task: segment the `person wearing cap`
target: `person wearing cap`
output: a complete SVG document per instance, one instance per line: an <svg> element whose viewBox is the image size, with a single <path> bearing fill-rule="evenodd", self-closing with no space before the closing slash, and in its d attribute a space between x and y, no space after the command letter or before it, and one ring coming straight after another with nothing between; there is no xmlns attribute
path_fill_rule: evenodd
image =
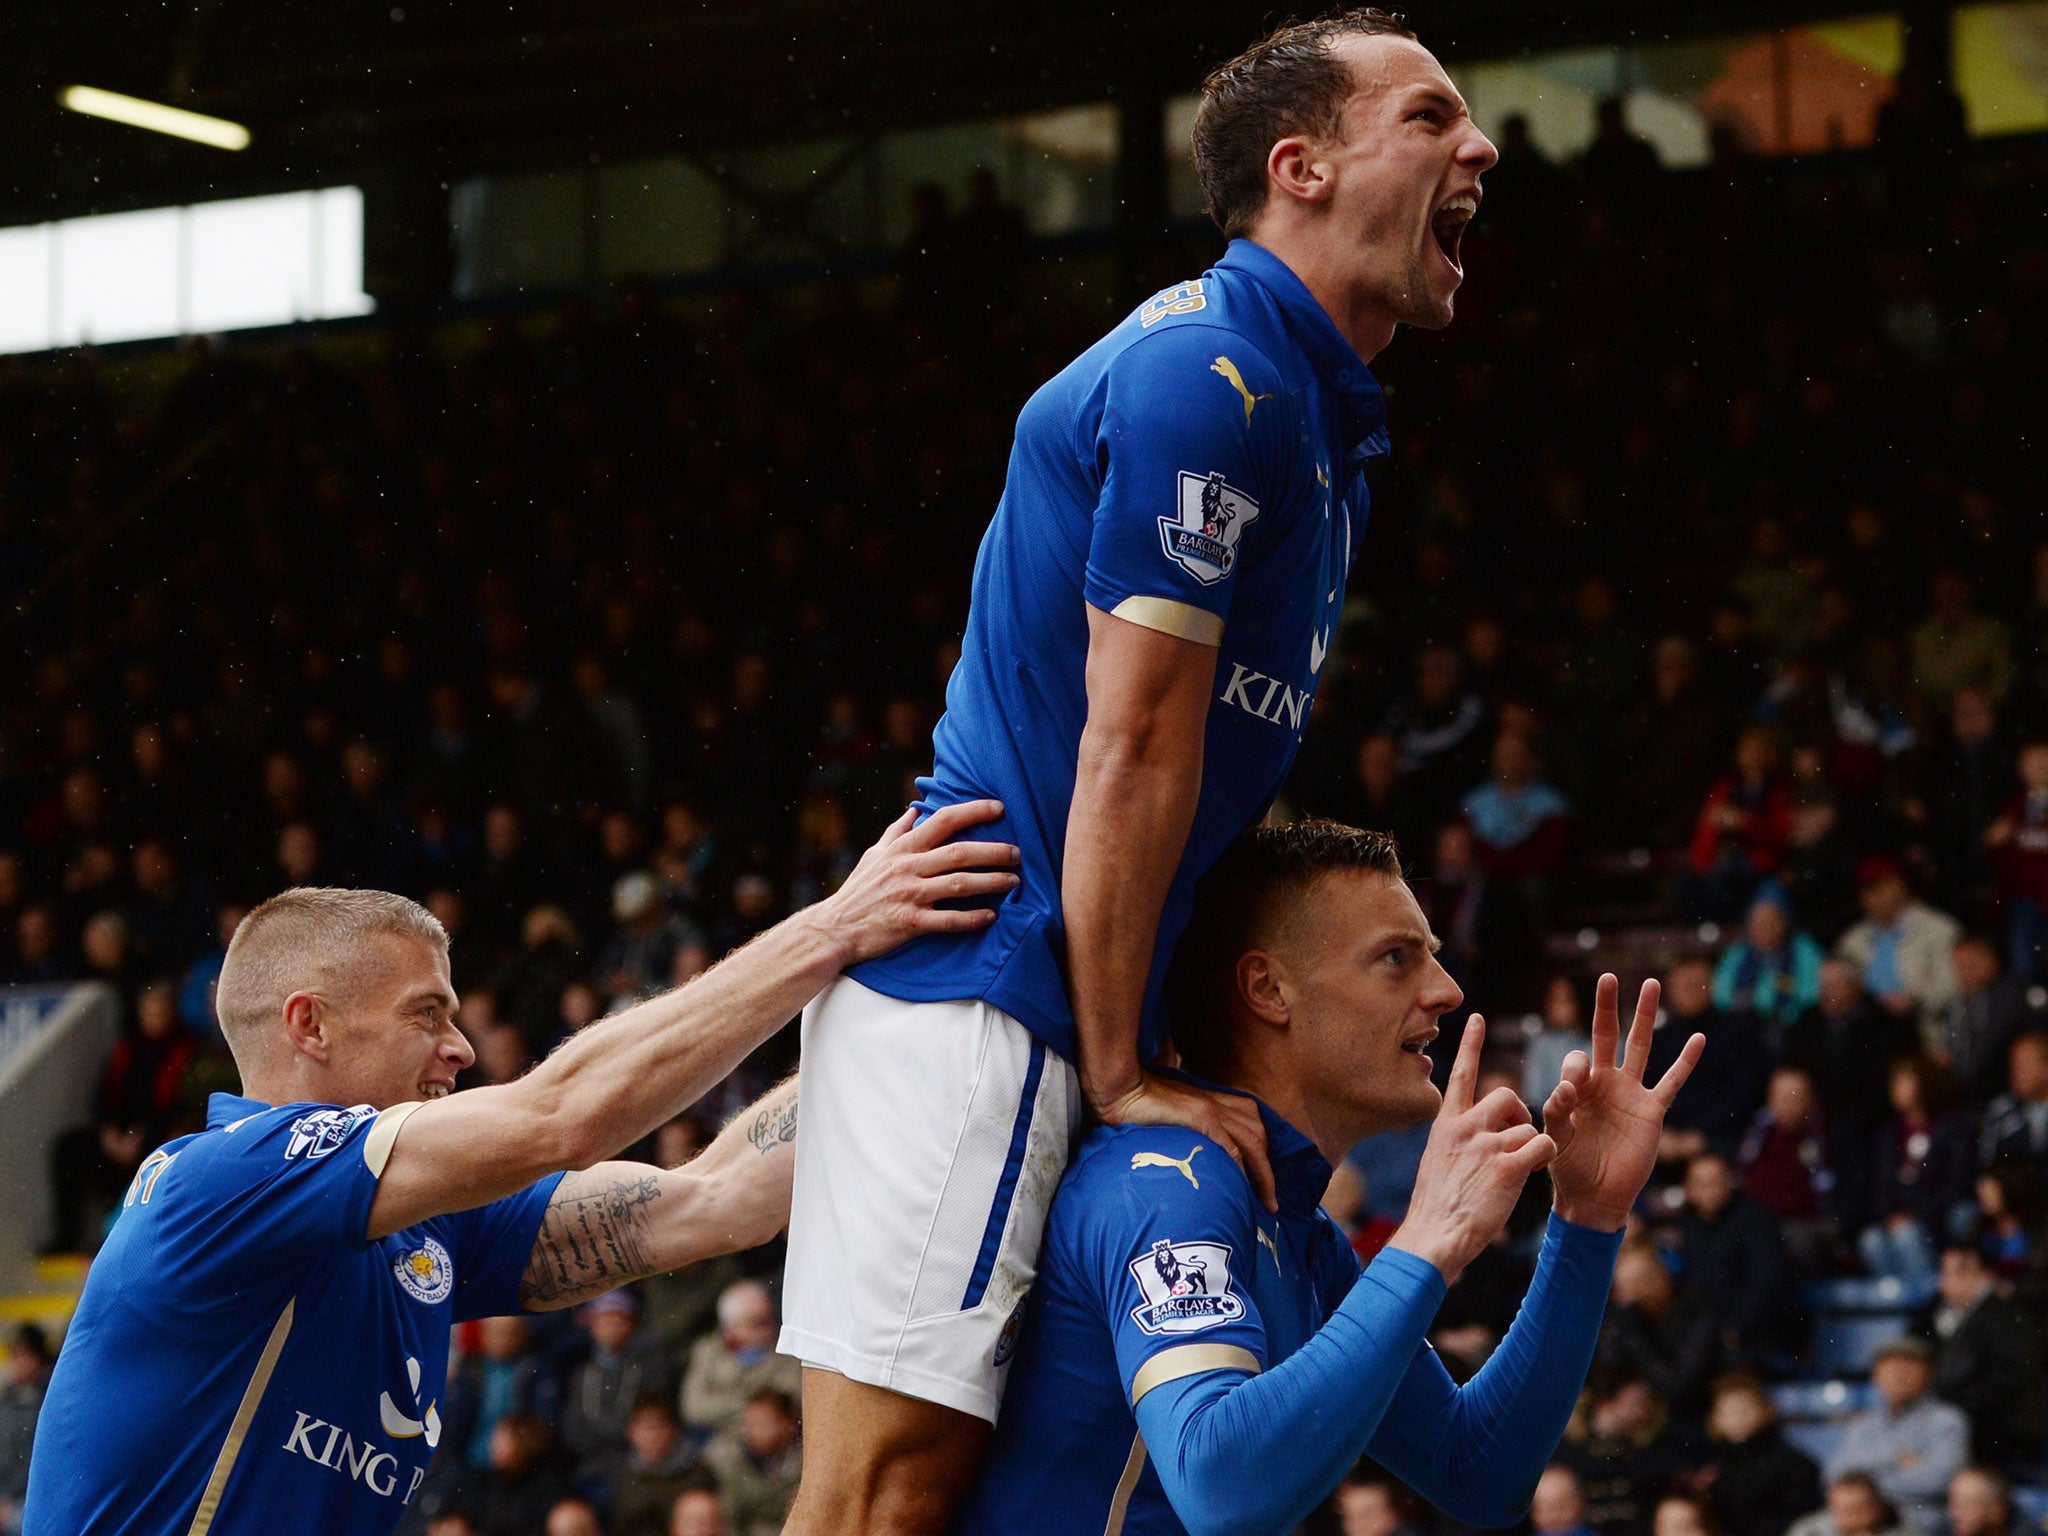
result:
<svg viewBox="0 0 2048 1536"><path fill-rule="evenodd" d="M1888 855L1875 855L1863 861L1858 870L1858 900L1866 917L1847 931L1837 944L1837 954L1857 968L1868 991L1891 1013L1904 1017L1918 1010L1931 1013L1951 1007L1958 991L1952 955L1962 930L1956 920L1919 900L1913 893L1902 864Z"/></svg>
<svg viewBox="0 0 2048 1536"><path fill-rule="evenodd" d="M693 945L704 947L704 937L692 924L671 909L662 883L647 871L631 871L613 883L612 914L619 925L598 957L596 973L608 998L614 1005L627 1004L671 986L676 952Z"/></svg>
<svg viewBox="0 0 2048 1536"><path fill-rule="evenodd" d="M1949 1481L1968 1462L1970 1425L1963 1411L1932 1396L1933 1352L1927 1340L1903 1334L1883 1345L1871 1369L1871 1381L1879 1400L1873 1407L1851 1418L1825 1470L1830 1485L1851 1471L1867 1473L1913 1531L1930 1536L1938 1530Z"/></svg>
<svg viewBox="0 0 2048 1536"><path fill-rule="evenodd" d="M674 1376L654 1337L640 1331L640 1308L631 1291L621 1287L598 1296L581 1308L581 1320L592 1341L591 1353L572 1375L564 1407L561 1429L565 1447L575 1459L580 1479L609 1484L627 1453L626 1426L634 1404L646 1395L665 1396L674 1390Z"/></svg>

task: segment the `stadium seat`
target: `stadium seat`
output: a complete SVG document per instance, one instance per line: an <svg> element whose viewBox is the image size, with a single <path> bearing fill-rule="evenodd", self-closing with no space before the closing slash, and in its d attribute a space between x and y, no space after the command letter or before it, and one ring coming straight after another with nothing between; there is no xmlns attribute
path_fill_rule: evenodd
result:
<svg viewBox="0 0 2048 1536"><path fill-rule="evenodd" d="M1802 1288L1801 1297L1807 1308L1815 1314L1846 1313L1887 1313L1912 1312L1932 1301L1936 1293L1935 1281L1908 1282L1895 1277L1870 1278L1853 1277L1808 1283Z"/></svg>
<svg viewBox="0 0 2048 1536"><path fill-rule="evenodd" d="M1814 1324L1812 1349L1807 1368L1815 1375L1826 1377L1856 1376L1866 1373L1884 1344L1908 1331L1912 1314L1905 1312L1861 1314L1848 1313L1818 1318Z"/></svg>
<svg viewBox="0 0 2048 1536"><path fill-rule="evenodd" d="M1778 1383L1767 1389L1771 1404L1781 1419L1790 1423L1836 1419L1863 1410L1873 1401L1873 1389L1865 1382L1845 1380Z"/></svg>
<svg viewBox="0 0 2048 1536"><path fill-rule="evenodd" d="M2023 1524L2038 1529L2048 1524L2048 1486L2034 1485L2013 1486L2011 1492L2013 1505Z"/></svg>

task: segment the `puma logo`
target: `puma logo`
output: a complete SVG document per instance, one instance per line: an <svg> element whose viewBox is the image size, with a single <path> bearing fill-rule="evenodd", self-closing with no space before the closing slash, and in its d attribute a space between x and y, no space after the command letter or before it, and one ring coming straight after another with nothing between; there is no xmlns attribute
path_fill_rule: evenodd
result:
<svg viewBox="0 0 2048 1536"><path fill-rule="evenodd" d="M1174 1159L1157 1152L1139 1152L1132 1157L1131 1167L1133 1171L1149 1167L1173 1168L1179 1170L1195 1188L1199 1189L1199 1182L1191 1168L1192 1159L1202 1149L1198 1146L1190 1150L1185 1158Z"/></svg>
<svg viewBox="0 0 2048 1536"><path fill-rule="evenodd" d="M1254 395L1244 381L1238 368L1229 358L1219 356L1211 366L1211 370L1224 378L1242 397L1246 423L1251 421L1255 406L1258 401L1273 398L1271 392Z"/></svg>
<svg viewBox="0 0 2048 1536"><path fill-rule="evenodd" d="M1284 1273L1275 1241L1264 1229L1255 1227L1255 1233L1258 1243L1265 1247L1270 1254L1276 1267L1276 1272Z"/></svg>

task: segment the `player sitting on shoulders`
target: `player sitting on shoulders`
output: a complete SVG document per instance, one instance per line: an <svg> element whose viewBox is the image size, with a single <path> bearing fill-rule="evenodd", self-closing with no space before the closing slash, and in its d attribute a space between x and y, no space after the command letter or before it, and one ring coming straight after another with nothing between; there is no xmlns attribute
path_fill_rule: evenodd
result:
<svg viewBox="0 0 2048 1536"><path fill-rule="evenodd" d="M1467 1027L1444 1095L1437 1093L1423 1049L1461 999L1384 834L1311 821L1245 833L1203 881L1168 984L1177 1042L1191 1076L1252 1097L1264 1119L1281 1209L1270 1215L1237 1165L1212 1141L1171 1127L1103 1126L1088 1136L1052 1206L1041 1269L987 1465L963 1525L973 1536L1287 1532L1367 1453L1463 1523L1499 1527L1517 1521L1568 1420L1592 1357L1625 1218L1653 1166L1662 1117L1705 1045L1695 1035L1654 1090L1642 1082L1660 989L1646 982L1620 1065L1616 978L1600 979L1593 1023L1593 1061L1573 1052L1536 1128L1510 1089L1473 1101L1484 1029L1476 1015ZM1501 1345L1470 1383L1457 1387L1425 1338L1446 1289L1501 1229L1530 1174L1550 1166L1556 1204L1529 1294ZM1389 1245L1365 1271L1319 1204L1333 1168L1361 1138L1436 1115L1407 1216Z"/></svg>
<svg viewBox="0 0 2048 1536"><path fill-rule="evenodd" d="M243 1096L213 1095L204 1132L172 1140L143 1162L88 1279L41 1412L24 1511L23 1536L172 1536L297 1531L366 1536L396 1528L440 1441L451 1324L487 1315L565 1307L644 1276L767 1241L786 1221L794 1159L795 1085L785 1083L684 1169L599 1161L647 1135L722 1079L844 966L921 934L978 927L989 915L941 903L1013 887L1014 847L947 840L1001 813L983 800L892 825L834 895L777 925L691 983L584 1029L520 1080L449 1095L474 1053L456 1026L445 931L428 912L400 895L300 888L263 902L237 928L218 982L218 1012L242 1079Z"/></svg>

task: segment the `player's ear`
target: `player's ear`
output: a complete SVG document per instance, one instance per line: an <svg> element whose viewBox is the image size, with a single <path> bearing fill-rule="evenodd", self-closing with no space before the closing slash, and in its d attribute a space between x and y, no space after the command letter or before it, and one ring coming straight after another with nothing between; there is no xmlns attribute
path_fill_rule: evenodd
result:
<svg viewBox="0 0 2048 1536"><path fill-rule="evenodd" d="M324 999L316 992L302 989L287 996L282 1009L285 1033L293 1051L325 1064L330 1046L330 1011Z"/></svg>
<svg viewBox="0 0 2048 1536"><path fill-rule="evenodd" d="M1331 196L1334 186L1328 163L1320 156L1318 142L1304 135L1292 135L1277 140L1268 154L1268 205L1276 198L1305 203L1324 202Z"/></svg>
<svg viewBox="0 0 2048 1536"><path fill-rule="evenodd" d="M1288 980L1283 962L1271 952L1254 949L1240 955L1235 970L1235 977L1240 1003L1260 1023L1284 1029L1291 1021L1291 1007L1288 995Z"/></svg>

